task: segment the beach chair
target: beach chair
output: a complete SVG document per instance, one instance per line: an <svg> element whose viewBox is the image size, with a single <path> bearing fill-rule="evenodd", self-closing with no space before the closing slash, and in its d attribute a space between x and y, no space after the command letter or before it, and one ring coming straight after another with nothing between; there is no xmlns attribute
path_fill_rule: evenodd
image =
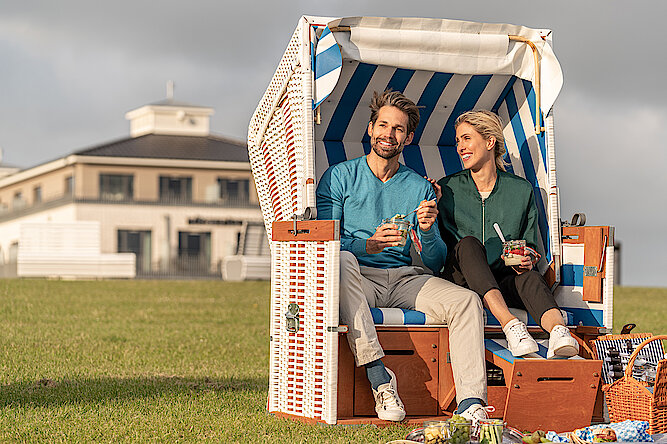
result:
<svg viewBox="0 0 667 444"><path fill-rule="evenodd" d="M358 17L334 18L302 16L274 75L250 122L248 138L249 156L271 248L270 360L268 410L278 415L327 424L377 423L371 392L362 367L356 369L338 317L339 221L317 221L314 197L318 179L330 165L368 153L371 147L366 133L371 93L389 88L403 92L420 106L421 120L411 145L405 147L400 160L420 174L437 179L462 169L455 147L453 122L460 113L474 108L497 111L505 123L508 170L533 183L538 210L542 260L540 264L573 333L581 342L581 360L514 359L507 350L498 322L488 314L485 328L489 401L510 425L526 429L570 430L590 423L592 414L601 415L600 361L592 361L589 340L611 331L613 292L613 227L562 227L556 173L553 105L562 85L562 72L551 47L551 31L518 26L434 19ZM435 324L422 313L395 310L374 310L379 338L386 354L385 363L397 373L399 391L410 421L449 416L455 407L455 389L448 360L448 332L446 326ZM529 329L544 342L544 333L529 319Z"/></svg>

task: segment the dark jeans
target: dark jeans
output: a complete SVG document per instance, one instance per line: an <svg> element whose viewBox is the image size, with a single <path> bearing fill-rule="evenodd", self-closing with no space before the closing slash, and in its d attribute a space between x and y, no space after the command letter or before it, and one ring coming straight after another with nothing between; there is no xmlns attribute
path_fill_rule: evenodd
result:
<svg viewBox="0 0 667 444"><path fill-rule="evenodd" d="M489 291L493 289L499 289L508 307L525 309L539 325L543 314L550 309L558 307L546 282L539 272L531 270L518 275L509 267L504 267L498 272L492 272L487 262L486 251L482 243L475 237L469 236L460 240L455 246L454 251L449 253L442 275L446 279L474 291L482 297Z"/></svg>

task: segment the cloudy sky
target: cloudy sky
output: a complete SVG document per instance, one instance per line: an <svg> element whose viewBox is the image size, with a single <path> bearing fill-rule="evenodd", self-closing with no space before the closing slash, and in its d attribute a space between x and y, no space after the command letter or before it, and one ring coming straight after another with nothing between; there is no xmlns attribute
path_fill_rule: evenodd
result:
<svg viewBox="0 0 667 444"><path fill-rule="evenodd" d="M176 82L175 99L216 108L211 130L220 134L244 140L250 116L269 82L299 17L304 14L336 17L366 15L432 17L515 24L554 30L554 48L564 71L564 86L555 106L556 142L562 218L569 219L574 212L586 212L589 225L613 225L622 247L622 284L638 286L667 286L667 173L667 145L664 127L667 120L667 88L663 85L667 67L663 19L667 14L667 1L555 0L550 2L483 0L450 1L446 0L262 1L195 0L174 2L170 0L97 2L88 0L34 1L0 0L0 143L5 163L27 168L92 145L127 136L130 128L123 115L131 109L165 98L165 82Z"/></svg>

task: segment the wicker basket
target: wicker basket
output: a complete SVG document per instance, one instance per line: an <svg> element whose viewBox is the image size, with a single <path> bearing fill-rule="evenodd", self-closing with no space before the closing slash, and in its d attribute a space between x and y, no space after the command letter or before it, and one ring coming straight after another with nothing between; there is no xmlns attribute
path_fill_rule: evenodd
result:
<svg viewBox="0 0 667 444"><path fill-rule="evenodd" d="M633 378L632 373L634 362L640 350L649 343L653 341L667 339L667 335L656 335L645 340L636 348L630 357L623 377L610 385L606 389L606 399L611 422L617 422L628 420L641 420L649 422L648 434L667 433L667 360L661 360L657 367L655 383L652 394L648 389L646 383Z"/></svg>

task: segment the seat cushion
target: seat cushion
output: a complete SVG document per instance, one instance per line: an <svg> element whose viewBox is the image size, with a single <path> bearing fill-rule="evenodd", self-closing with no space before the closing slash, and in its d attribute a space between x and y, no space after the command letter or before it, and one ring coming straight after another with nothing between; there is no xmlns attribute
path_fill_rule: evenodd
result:
<svg viewBox="0 0 667 444"><path fill-rule="evenodd" d="M427 315L421 311L397 308L381 308L371 307L371 313L375 324L382 325L447 325L437 319ZM520 320L530 326L537 326L534 320L528 314L525 310L510 308L510 312ZM486 308L484 311L484 321L486 326L500 326L499 322ZM572 325L573 318L572 314L564 310L561 310L566 325Z"/></svg>

